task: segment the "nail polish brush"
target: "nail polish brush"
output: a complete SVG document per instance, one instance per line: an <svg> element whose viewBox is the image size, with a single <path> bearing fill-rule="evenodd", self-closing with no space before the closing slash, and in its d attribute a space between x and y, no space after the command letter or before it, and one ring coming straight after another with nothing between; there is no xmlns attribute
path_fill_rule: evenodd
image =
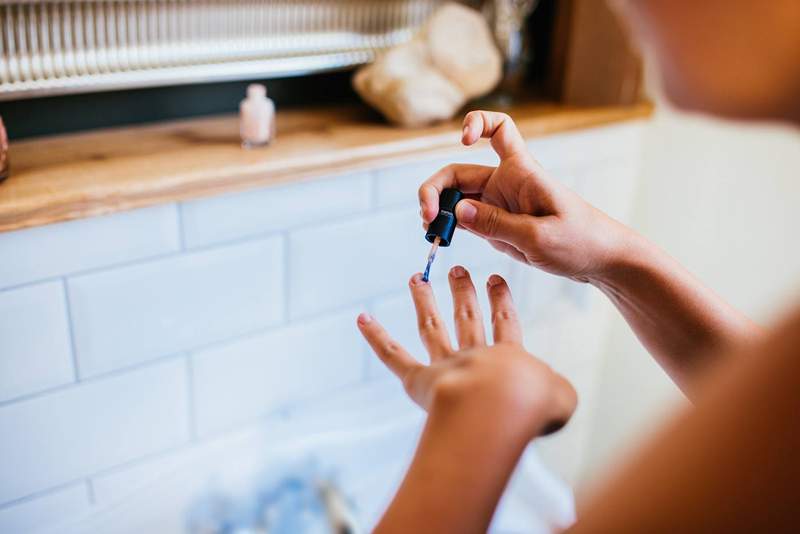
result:
<svg viewBox="0 0 800 534"><path fill-rule="evenodd" d="M423 274L422 280L428 283L431 266L434 260L439 247L449 247L457 224L455 213L455 205L463 198L463 194L458 189L448 188L442 191L439 200L439 212L435 219L429 224L425 237L432 245L428 255L426 267Z"/></svg>

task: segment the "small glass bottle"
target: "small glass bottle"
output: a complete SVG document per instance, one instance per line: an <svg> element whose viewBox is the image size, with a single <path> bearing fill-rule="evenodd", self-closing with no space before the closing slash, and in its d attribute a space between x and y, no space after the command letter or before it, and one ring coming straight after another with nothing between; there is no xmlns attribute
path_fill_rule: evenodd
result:
<svg viewBox="0 0 800 534"><path fill-rule="evenodd" d="M274 102L267 97L267 91L265 86L260 84L250 84L247 89L247 97L240 104L240 132L243 148L252 148L267 145L275 136L275 109Z"/></svg>
<svg viewBox="0 0 800 534"><path fill-rule="evenodd" d="M0 118L0 182L3 182L9 175L10 171L9 154L8 156L9 146L7 133L1 116Z"/></svg>

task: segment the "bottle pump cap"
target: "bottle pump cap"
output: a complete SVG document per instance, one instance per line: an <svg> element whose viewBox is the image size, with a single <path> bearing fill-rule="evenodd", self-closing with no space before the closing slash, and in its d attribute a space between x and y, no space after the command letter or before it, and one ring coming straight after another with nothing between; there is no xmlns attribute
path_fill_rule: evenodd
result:
<svg viewBox="0 0 800 534"><path fill-rule="evenodd" d="M442 191L439 201L439 213L435 219L430 223L425 237L428 242L433 243L436 237L440 237L440 246L445 247L450 245L457 223L455 212L456 204L463 198L463 194L458 189L448 188Z"/></svg>

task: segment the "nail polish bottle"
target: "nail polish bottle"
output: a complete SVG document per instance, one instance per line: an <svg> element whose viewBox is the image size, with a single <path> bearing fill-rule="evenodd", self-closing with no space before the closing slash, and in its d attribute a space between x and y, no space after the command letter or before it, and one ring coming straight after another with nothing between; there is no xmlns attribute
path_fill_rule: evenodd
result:
<svg viewBox="0 0 800 534"><path fill-rule="evenodd" d="M9 151L8 136L1 116L0 119L0 182L2 182L10 175Z"/></svg>
<svg viewBox="0 0 800 534"><path fill-rule="evenodd" d="M437 253L439 246L448 247L451 243L452 239L457 223L455 212L456 205L463 197L462 192L457 189L451 188L447 188L442 191L439 198L439 212L435 219L429 224L427 231L425 235L425 239L432 244L431 248L428 254L426 265L422 278L423 282L428 282L432 265Z"/></svg>
<svg viewBox="0 0 800 534"><path fill-rule="evenodd" d="M265 86L260 84L250 84L247 89L247 97L240 104L240 134L243 148L253 148L267 145L275 137L275 109L274 102L267 97L267 91Z"/></svg>
<svg viewBox="0 0 800 534"><path fill-rule="evenodd" d="M464 197L460 190L452 188L447 188L442 191L439 200L439 213L435 219L429 224L425 237L428 242L433 243L438 236L440 239L440 246L445 247L449 246L453 236L457 223L455 215L455 205Z"/></svg>

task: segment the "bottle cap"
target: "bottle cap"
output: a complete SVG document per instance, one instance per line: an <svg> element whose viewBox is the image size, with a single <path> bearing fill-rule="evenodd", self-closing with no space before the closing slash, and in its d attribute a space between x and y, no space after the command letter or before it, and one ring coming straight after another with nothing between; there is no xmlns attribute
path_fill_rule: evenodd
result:
<svg viewBox="0 0 800 534"><path fill-rule="evenodd" d="M247 99L262 99L266 97L267 92L265 86L261 84L249 84L247 88Z"/></svg>
<svg viewBox="0 0 800 534"><path fill-rule="evenodd" d="M425 237L427 241L432 243L436 237L440 237L440 246L445 247L450 245L457 223L455 212L455 205L464 197L460 190L449 188L443 190L440 196L439 203L439 213L435 219L430 223L427 231Z"/></svg>

